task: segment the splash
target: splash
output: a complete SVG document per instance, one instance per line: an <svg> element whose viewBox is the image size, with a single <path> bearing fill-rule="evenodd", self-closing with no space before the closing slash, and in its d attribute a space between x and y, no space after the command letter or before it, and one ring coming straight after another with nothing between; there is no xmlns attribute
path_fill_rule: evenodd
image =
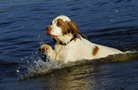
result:
<svg viewBox="0 0 138 90"><path fill-rule="evenodd" d="M21 59L22 63L21 63L16 71L18 76L18 80L28 79L27 78L38 76L41 75L48 73L49 73L53 70L57 69L61 69L61 65L60 63L56 61L51 61L47 59L49 58L44 58L46 57L40 55L39 53L35 53L35 54L30 55L32 56L25 57Z"/></svg>
<svg viewBox="0 0 138 90"><path fill-rule="evenodd" d="M52 71L53 70L62 68L61 67L61 63L60 63L56 61L51 61L45 56L43 55L45 54L40 54L39 52L35 52L34 54L33 52L31 56L27 56L23 58L21 58L21 62L17 70L16 71L18 76L18 80L22 80L27 78L36 76L48 73ZM38 37L40 45L43 45L44 43L44 41L41 35L41 32L39 32Z"/></svg>
<svg viewBox="0 0 138 90"><path fill-rule="evenodd" d="M44 44L44 41L41 35L41 31L40 30L38 36L39 44L42 45Z"/></svg>

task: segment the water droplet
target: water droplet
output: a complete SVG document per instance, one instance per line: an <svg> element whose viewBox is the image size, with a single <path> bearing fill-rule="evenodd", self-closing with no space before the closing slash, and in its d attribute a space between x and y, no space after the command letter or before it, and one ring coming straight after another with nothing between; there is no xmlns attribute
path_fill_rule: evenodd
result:
<svg viewBox="0 0 138 90"><path fill-rule="evenodd" d="M113 19L110 19L111 22L113 22Z"/></svg>
<svg viewBox="0 0 138 90"><path fill-rule="evenodd" d="M29 64L29 61L26 62Z"/></svg>
<svg viewBox="0 0 138 90"><path fill-rule="evenodd" d="M16 70L16 72L19 72L19 70Z"/></svg>
<svg viewBox="0 0 138 90"><path fill-rule="evenodd" d="M38 52L35 52L35 54L38 54Z"/></svg>
<svg viewBox="0 0 138 90"><path fill-rule="evenodd" d="M117 8L115 11L116 12L118 12Z"/></svg>
<svg viewBox="0 0 138 90"><path fill-rule="evenodd" d="M26 56L25 58L27 59L29 57Z"/></svg>

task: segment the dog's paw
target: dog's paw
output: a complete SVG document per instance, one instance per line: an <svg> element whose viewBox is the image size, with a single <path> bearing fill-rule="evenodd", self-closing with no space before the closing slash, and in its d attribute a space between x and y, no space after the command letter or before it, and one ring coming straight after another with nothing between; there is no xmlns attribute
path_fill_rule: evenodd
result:
<svg viewBox="0 0 138 90"><path fill-rule="evenodd" d="M40 52L45 53L49 51L50 50L52 50L51 46L47 45L48 44L44 44L40 46L39 51Z"/></svg>

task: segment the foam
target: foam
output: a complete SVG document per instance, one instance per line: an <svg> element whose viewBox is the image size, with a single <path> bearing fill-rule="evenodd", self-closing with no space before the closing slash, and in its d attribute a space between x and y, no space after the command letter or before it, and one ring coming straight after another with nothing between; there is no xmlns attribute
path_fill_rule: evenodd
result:
<svg viewBox="0 0 138 90"><path fill-rule="evenodd" d="M51 61L47 59L49 58L43 59L45 58L41 56L38 54L33 55L35 54L32 55L28 57L21 58L21 61L24 63L21 63L16 71L18 75L18 80L22 80L27 78L36 76L48 73L55 69L59 69L61 68L61 64L56 61Z"/></svg>

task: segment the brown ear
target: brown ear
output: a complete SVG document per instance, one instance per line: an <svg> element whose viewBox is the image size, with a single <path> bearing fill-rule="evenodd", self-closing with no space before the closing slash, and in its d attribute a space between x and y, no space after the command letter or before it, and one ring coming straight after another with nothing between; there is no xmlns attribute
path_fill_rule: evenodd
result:
<svg viewBox="0 0 138 90"><path fill-rule="evenodd" d="M74 34L78 34L85 38L86 38L88 37L84 34L80 33L80 32L78 28L77 24L71 21L68 23L70 31Z"/></svg>
<svg viewBox="0 0 138 90"><path fill-rule="evenodd" d="M68 21L69 29L73 34L79 34L80 33L78 29L77 24L71 21L69 23Z"/></svg>

